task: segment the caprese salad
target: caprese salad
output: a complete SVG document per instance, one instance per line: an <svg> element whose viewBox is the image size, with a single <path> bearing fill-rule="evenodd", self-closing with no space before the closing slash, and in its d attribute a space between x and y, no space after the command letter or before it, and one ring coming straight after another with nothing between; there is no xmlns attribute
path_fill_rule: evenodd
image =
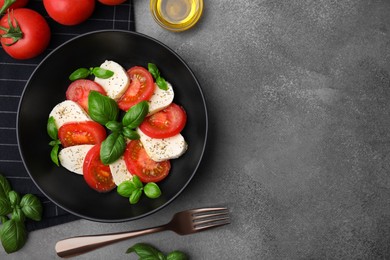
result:
<svg viewBox="0 0 390 260"><path fill-rule="evenodd" d="M174 102L174 93L173 86L162 77L156 65L149 63L147 69L141 66L135 66L127 70L115 61L107 60L98 67L77 69L68 77L72 81L66 91L66 99L54 107L49 115L47 127L47 131L51 139L50 145L52 146L51 158L54 163L65 168L71 172L82 175L88 186L99 192L107 192L113 190L116 186L119 194L130 198L130 203L136 203L143 189L147 197L157 197L160 191L156 183L163 180L169 173L171 167L170 160L180 157L187 149L187 144L181 133L186 124L187 117L184 108Z"/></svg>

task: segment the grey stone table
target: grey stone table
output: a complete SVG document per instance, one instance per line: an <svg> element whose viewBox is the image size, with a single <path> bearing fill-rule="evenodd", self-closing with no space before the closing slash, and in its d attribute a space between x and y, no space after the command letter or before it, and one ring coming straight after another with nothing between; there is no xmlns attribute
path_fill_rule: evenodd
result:
<svg viewBox="0 0 390 260"><path fill-rule="evenodd" d="M209 141L204 159L193 181L175 201L160 211L143 219L126 223L106 224L81 220L30 233L28 241L23 250L8 256L0 250L0 259L55 259L54 244L59 240L70 236L132 230L166 222L174 212L193 207L225 205L230 208L232 223L228 226L188 236L178 236L170 232L154 234L118 243L75 258L80 259L137 259L135 255L125 255L126 249L135 243L142 242L153 244L165 252L175 249L183 250L193 259L390 259L390 39L390 1L344 0L337 1L281 0L248 1L242 0L206 0L204 15L196 27L184 33L171 33L160 28L153 20L149 12L149 1L135 0L137 31L156 38L173 49L189 64L201 83L207 102L210 122Z"/></svg>

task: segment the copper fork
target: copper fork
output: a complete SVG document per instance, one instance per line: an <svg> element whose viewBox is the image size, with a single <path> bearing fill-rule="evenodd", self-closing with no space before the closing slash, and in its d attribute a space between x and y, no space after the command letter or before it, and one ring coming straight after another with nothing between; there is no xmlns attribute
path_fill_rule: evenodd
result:
<svg viewBox="0 0 390 260"><path fill-rule="evenodd" d="M188 210L176 213L169 222L164 225L154 227L141 230L108 234L80 236L68 238L57 242L55 248L57 255L61 257L66 258L82 254L110 244L120 241L147 234L170 230L180 235L185 235L194 233L215 227L225 225L230 223L227 207L211 207L209 208L201 208Z"/></svg>

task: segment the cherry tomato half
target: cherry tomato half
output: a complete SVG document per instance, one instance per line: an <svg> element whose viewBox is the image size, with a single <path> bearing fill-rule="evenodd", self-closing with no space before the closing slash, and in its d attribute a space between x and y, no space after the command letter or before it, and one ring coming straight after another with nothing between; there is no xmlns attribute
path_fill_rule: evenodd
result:
<svg viewBox="0 0 390 260"><path fill-rule="evenodd" d="M97 0L101 3L105 5L118 5L123 3L127 1L125 0Z"/></svg>
<svg viewBox="0 0 390 260"><path fill-rule="evenodd" d="M171 137L178 134L182 131L185 126L187 118L186 114L183 108L175 103L171 103L168 107L148 117L143 121L139 127L144 133L150 137L155 138L166 138Z"/></svg>
<svg viewBox="0 0 390 260"><path fill-rule="evenodd" d="M8 19L12 21L13 27L19 26L22 32L22 36L14 43L13 39L9 37L2 37L1 42L3 49L12 57L16 59L29 59L37 56L45 50L50 42L51 32L48 24L43 16L37 12L33 10L25 8L20 8L12 11L2 17L0 21L0 26L8 29L10 27ZM1 34L7 33L5 31L0 29Z"/></svg>
<svg viewBox="0 0 390 260"><path fill-rule="evenodd" d="M88 19L92 14L94 10L95 6L95 0L81 0L83 1L77 0L43 0L44 7L50 17L57 22L63 25L76 25L81 23Z"/></svg>
<svg viewBox="0 0 390 260"><path fill-rule="evenodd" d="M106 131L104 127L98 123L93 121L87 121L83 122L77 122L67 123L61 126L58 131L58 137L61 142L62 146L67 147L76 145L87 144L98 144L105 140L106 136Z"/></svg>
<svg viewBox="0 0 390 260"><path fill-rule="evenodd" d="M147 154L140 140L134 140L129 142L124 153L124 158L127 169L133 174L137 175L143 183L154 182L158 182L164 179L168 174L170 170L170 160L160 162L156 162L151 159Z"/></svg>
<svg viewBox="0 0 390 260"><path fill-rule="evenodd" d="M102 163L100 159L100 150L101 144L97 144L89 150L85 158L83 166L83 173L84 179L88 185L93 189L99 192L106 192L110 191L116 187L109 166Z"/></svg>
<svg viewBox="0 0 390 260"><path fill-rule="evenodd" d="M127 72L130 78L130 85L126 91L123 95L118 101L118 105L121 110L127 111L129 108L143 100L149 100L153 94L155 89L155 85L153 79L153 77L148 70L144 68L139 66L131 67Z"/></svg>
<svg viewBox="0 0 390 260"><path fill-rule="evenodd" d="M104 95L106 95L106 93L104 89L97 83L91 80L87 79L80 79L72 82L69 86L66 92L66 98L73 101L77 102L84 110L88 112L88 96L91 90L97 91L98 92Z"/></svg>

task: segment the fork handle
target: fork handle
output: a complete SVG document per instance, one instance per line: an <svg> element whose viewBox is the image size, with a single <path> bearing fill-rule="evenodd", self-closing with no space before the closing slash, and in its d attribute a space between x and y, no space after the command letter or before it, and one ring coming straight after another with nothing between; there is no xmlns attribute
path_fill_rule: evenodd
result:
<svg viewBox="0 0 390 260"><path fill-rule="evenodd" d="M110 234L92 235L73 237L62 240L56 243L55 249L57 254L59 257L66 258L82 254L96 249L116 242L139 236L147 234L154 233L162 231L167 230L166 225L135 231L115 233Z"/></svg>

